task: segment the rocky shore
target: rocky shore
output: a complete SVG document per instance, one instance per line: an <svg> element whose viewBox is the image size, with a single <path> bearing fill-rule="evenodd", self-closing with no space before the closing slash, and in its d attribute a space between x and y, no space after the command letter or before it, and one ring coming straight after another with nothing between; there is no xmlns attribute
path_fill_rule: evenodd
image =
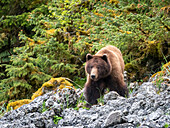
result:
<svg viewBox="0 0 170 128"><path fill-rule="evenodd" d="M165 85L164 89L160 93L157 89L157 87L150 82L146 82L139 86L133 91L128 98L120 97L117 93L113 91L108 93L104 95L103 101L103 105L95 105L88 109L81 108L75 109L79 97L78 93L73 90L68 89L64 89L61 91L57 91L57 93L51 92L38 97L30 103L22 106L15 110L9 112L4 115L0 120L0 128L62 128L137 128L166 128L170 127L169 123L170 121L170 86Z"/></svg>

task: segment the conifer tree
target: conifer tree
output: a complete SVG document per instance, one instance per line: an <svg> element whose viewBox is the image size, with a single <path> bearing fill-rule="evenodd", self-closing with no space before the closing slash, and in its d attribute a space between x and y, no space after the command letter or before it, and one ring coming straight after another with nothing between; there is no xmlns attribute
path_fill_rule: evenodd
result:
<svg viewBox="0 0 170 128"><path fill-rule="evenodd" d="M133 0L100 0L96 1L90 0L44 0L42 4L37 4L37 6L33 6L33 3L39 0L32 0L29 6L25 5L22 13L18 12L14 15L6 14L6 16L1 16L0 21L0 57L1 61L0 72L1 79L0 86L0 97L10 100L11 99L16 99L29 98L44 82L49 80L52 77L68 77L75 80L85 76L84 68L85 56L89 52L93 54L102 47L109 44L114 45L121 49L125 60L127 70L130 71L128 67L133 67L139 74L143 74L150 70L144 65L150 65L153 71L158 67L160 62L163 62L165 57L168 61L169 49L169 20L168 16L169 12L168 0L147 0ZM152 63L158 63L158 65L152 65ZM9 7L6 3L4 7ZM2 7L0 6L0 11Z"/></svg>

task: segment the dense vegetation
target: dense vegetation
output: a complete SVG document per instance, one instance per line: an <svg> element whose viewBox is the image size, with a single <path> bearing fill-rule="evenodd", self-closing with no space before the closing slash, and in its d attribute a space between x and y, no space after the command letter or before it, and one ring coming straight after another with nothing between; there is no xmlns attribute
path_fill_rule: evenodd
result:
<svg viewBox="0 0 170 128"><path fill-rule="evenodd" d="M168 41L170 35L169 32L170 28L169 15L169 0L97 0L32 0L28 1L24 0L19 1L17 0L1 0L0 3L0 80L0 101L7 101L16 99L29 98L44 82L49 80L52 77L67 77L77 82L82 86L85 80L85 74L84 70L85 56L89 52L93 54L102 47L109 44L117 46L122 51L126 65L126 69L130 79L137 80L146 78L157 71L161 67L161 63L166 63L170 58L170 45Z"/></svg>

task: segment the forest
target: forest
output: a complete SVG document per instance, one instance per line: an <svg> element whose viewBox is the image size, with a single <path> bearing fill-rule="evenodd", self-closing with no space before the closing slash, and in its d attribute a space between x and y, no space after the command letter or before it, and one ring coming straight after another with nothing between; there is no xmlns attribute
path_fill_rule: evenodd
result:
<svg viewBox="0 0 170 128"><path fill-rule="evenodd" d="M84 67L85 63L85 58L87 53L95 54L98 50L107 45L113 45L117 47L121 50L125 64L125 69L127 72L129 82L143 82L148 80L152 75L161 70L162 65L168 64L170 67L169 59L170 61L170 36L169 32L170 28L170 12L169 14L170 4L169 0L28 0L1 0L0 3L0 106L9 102L24 99L30 99L33 93L41 87L43 83L47 82L52 78L65 77L70 79L79 85L83 88L86 78ZM79 88L76 84L75 88Z"/></svg>

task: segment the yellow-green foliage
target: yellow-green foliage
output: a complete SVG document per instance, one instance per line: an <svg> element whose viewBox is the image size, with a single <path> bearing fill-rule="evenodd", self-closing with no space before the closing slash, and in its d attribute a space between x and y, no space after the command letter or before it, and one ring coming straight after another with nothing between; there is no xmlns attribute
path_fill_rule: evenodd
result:
<svg viewBox="0 0 170 128"><path fill-rule="evenodd" d="M157 77L157 81L159 79L159 77L164 76L170 77L170 60L169 62L165 64L162 66L162 70L158 72L157 72L150 77L152 78ZM156 81L152 81L155 82L156 82Z"/></svg>
<svg viewBox="0 0 170 128"><path fill-rule="evenodd" d="M3 76L0 85L0 91L1 95L0 100L6 100L21 99L24 97L17 97L21 94L28 94L23 98L30 98L32 93L39 88L46 81L53 77L67 77L77 81L85 77L84 65L85 61L85 57L87 53L93 54L102 47L109 44L114 45L121 49L125 62L134 65L140 75L138 79L142 79L142 75L146 75L151 70L155 71L159 67L161 62L165 63L163 54L168 61L168 59L170 52L168 39L170 38L169 35L169 19L168 15L169 11L169 0L163 0L100 0L47 0L43 0L42 4L37 0L30 0L20 11L18 8L16 15L10 15L0 18L0 51L4 51L0 55L1 64L5 64L0 69L0 75ZM38 3L37 6L33 7L33 3ZM8 93L10 89L15 91ZM7 0L8 2L13 0ZM137 75L131 75L135 77Z"/></svg>
<svg viewBox="0 0 170 128"><path fill-rule="evenodd" d="M161 86L166 85L170 86L169 84L170 80L169 77L170 79L170 60L169 62L165 64L162 66L162 70L158 72L157 72L151 76L151 79L149 79L153 82L151 83L154 83L160 90ZM159 91L158 92L159 94Z"/></svg>
<svg viewBox="0 0 170 128"><path fill-rule="evenodd" d="M11 106L14 109L16 109L20 107L25 104L28 104L29 103L37 97L42 95L46 93L48 91L52 91L52 90L54 91L58 89L62 89L61 90L64 88L75 89L75 87L69 82L64 78L60 77L61 78L52 78L47 82L46 82L32 95L31 99L27 99L19 100L12 102L8 103L7 108L7 110L10 110Z"/></svg>

